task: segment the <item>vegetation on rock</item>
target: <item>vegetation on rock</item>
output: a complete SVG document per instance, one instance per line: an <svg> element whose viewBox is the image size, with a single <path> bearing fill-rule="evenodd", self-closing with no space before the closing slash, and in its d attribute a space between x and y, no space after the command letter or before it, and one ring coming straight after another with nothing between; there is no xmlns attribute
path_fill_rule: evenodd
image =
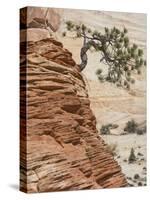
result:
<svg viewBox="0 0 150 200"><path fill-rule="evenodd" d="M86 67L88 60L87 51L92 48L100 53L100 62L102 62L108 66L107 72L103 73L102 69L98 69L96 73L100 81L106 81L111 82L115 84L119 87L120 86L125 88L130 89L130 84L133 84L135 82L131 75L136 72L137 74L141 74L141 67L147 64L143 57L143 50L139 48L136 44L131 44L128 36L127 35L128 31L125 27L122 31L115 27L111 28L105 27L104 33L100 32L97 30L93 30L89 28L83 24L76 24L71 21L67 21L66 24L67 31L72 32L76 38L83 37L83 45L80 52L81 62L79 65L81 71ZM62 35L67 37L67 33Z"/></svg>

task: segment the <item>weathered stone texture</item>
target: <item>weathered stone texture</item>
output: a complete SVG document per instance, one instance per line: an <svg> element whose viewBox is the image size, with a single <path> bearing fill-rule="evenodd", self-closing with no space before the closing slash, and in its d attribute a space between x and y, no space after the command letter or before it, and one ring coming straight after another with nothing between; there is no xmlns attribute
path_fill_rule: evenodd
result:
<svg viewBox="0 0 150 200"><path fill-rule="evenodd" d="M46 39L35 42L21 43L21 100L21 190L27 192L39 192L83 189L104 188L121 187L126 186L126 181L120 167L108 151L104 142L100 137L96 129L96 120L91 110L85 83L71 54L68 50L64 49L62 44L52 39ZM26 55L26 49L27 51L27 58Z"/></svg>

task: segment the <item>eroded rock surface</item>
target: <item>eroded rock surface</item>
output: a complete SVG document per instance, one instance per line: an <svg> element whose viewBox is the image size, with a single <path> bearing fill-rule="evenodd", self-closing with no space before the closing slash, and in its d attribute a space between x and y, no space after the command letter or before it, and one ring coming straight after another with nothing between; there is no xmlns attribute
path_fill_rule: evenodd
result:
<svg viewBox="0 0 150 200"><path fill-rule="evenodd" d="M72 58L72 54L68 50L64 49L62 44L52 39L45 39L37 42L21 42L21 130L21 190L27 192L38 192L87 189L102 188L122 187L127 185L125 178L121 171L120 167L109 152L104 142L100 137L96 129L96 120L91 110L85 83L76 63ZM27 47L27 58L25 54ZM27 88L24 87L27 82ZM25 104L28 106L26 110Z"/></svg>
<svg viewBox="0 0 150 200"><path fill-rule="evenodd" d="M45 28L45 22L54 32L58 30L61 22L60 14L61 15L63 11L60 9L51 8L31 7L26 7L21 9L20 25L21 29L27 28Z"/></svg>

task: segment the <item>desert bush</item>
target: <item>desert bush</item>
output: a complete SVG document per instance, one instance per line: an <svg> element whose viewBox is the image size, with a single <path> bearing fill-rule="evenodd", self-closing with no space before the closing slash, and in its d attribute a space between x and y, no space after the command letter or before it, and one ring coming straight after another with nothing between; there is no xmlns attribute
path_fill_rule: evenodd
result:
<svg viewBox="0 0 150 200"><path fill-rule="evenodd" d="M102 126L100 130L100 133L104 135L109 135L111 133L110 130L111 129L115 129L119 127L119 125L110 123L109 124L103 125Z"/></svg>
<svg viewBox="0 0 150 200"><path fill-rule="evenodd" d="M125 131L123 132L121 132L120 135L126 135L128 133Z"/></svg>
<svg viewBox="0 0 150 200"><path fill-rule="evenodd" d="M100 133L103 135L109 135L110 133L110 126L108 125L102 125L101 130L100 128Z"/></svg>
<svg viewBox="0 0 150 200"><path fill-rule="evenodd" d="M145 127L139 128L137 128L137 132L136 130L137 135L144 135L142 134L146 133L146 125Z"/></svg>
<svg viewBox="0 0 150 200"><path fill-rule="evenodd" d="M142 186L143 185L142 182L138 182L138 186Z"/></svg>
<svg viewBox="0 0 150 200"><path fill-rule="evenodd" d="M134 177L134 179L139 179L140 178L139 174L135 174Z"/></svg>
<svg viewBox="0 0 150 200"><path fill-rule="evenodd" d="M135 133L137 129L138 125L133 119L132 120L127 122L125 127L124 130L125 131L129 133Z"/></svg>
<svg viewBox="0 0 150 200"><path fill-rule="evenodd" d="M137 124L133 119L129 121L128 121L125 126L124 131L127 133L137 133L137 135L144 135L142 134L146 133L146 126L143 128L139 128L138 122Z"/></svg>
<svg viewBox="0 0 150 200"><path fill-rule="evenodd" d="M136 133L138 134L136 135L143 135L144 133L143 129L137 129Z"/></svg>
<svg viewBox="0 0 150 200"><path fill-rule="evenodd" d="M132 163L136 161L136 157L134 151L134 149L132 147L130 153L128 160L129 163Z"/></svg>
<svg viewBox="0 0 150 200"><path fill-rule="evenodd" d="M64 38L66 36L66 32L63 32L62 35Z"/></svg>
<svg viewBox="0 0 150 200"><path fill-rule="evenodd" d="M137 155L139 156L143 156L143 154L139 152L138 153Z"/></svg>

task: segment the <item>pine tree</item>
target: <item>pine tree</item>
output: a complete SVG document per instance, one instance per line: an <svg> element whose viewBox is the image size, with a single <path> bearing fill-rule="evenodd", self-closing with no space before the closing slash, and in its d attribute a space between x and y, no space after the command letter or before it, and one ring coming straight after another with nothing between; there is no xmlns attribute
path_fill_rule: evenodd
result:
<svg viewBox="0 0 150 200"><path fill-rule="evenodd" d="M132 163L136 161L136 157L134 151L134 149L132 147L130 153L128 160L129 163Z"/></svg>
<svg viewBox="0 0 150 200"><path fill-rule="evenodd" d="M143 57L143 50L139 48L136 44L131 44L128 36L127 35L128 31L125 27L122 31L115 27L111 28L104 27L104 34L96 30L92 30L83 24L76 24L71 21L66 21L66 27L68 32L74 32L76 37L83 37L83 45L80 52L81 62L79 65L81 72L85 68L88 62L88 58L87 51L93 48L100 53L100 62L102 62L108 66L108 70L107 73L103 73L102 69L98 69L96 73L99 80L103 82L104 81L111 82L115 84L119 87L120 86L125 88L130 89L130 84L133 84L135 82L133 78L131 78L131 74L135 72L141 75L141 67L147 64Z"/></svg>

